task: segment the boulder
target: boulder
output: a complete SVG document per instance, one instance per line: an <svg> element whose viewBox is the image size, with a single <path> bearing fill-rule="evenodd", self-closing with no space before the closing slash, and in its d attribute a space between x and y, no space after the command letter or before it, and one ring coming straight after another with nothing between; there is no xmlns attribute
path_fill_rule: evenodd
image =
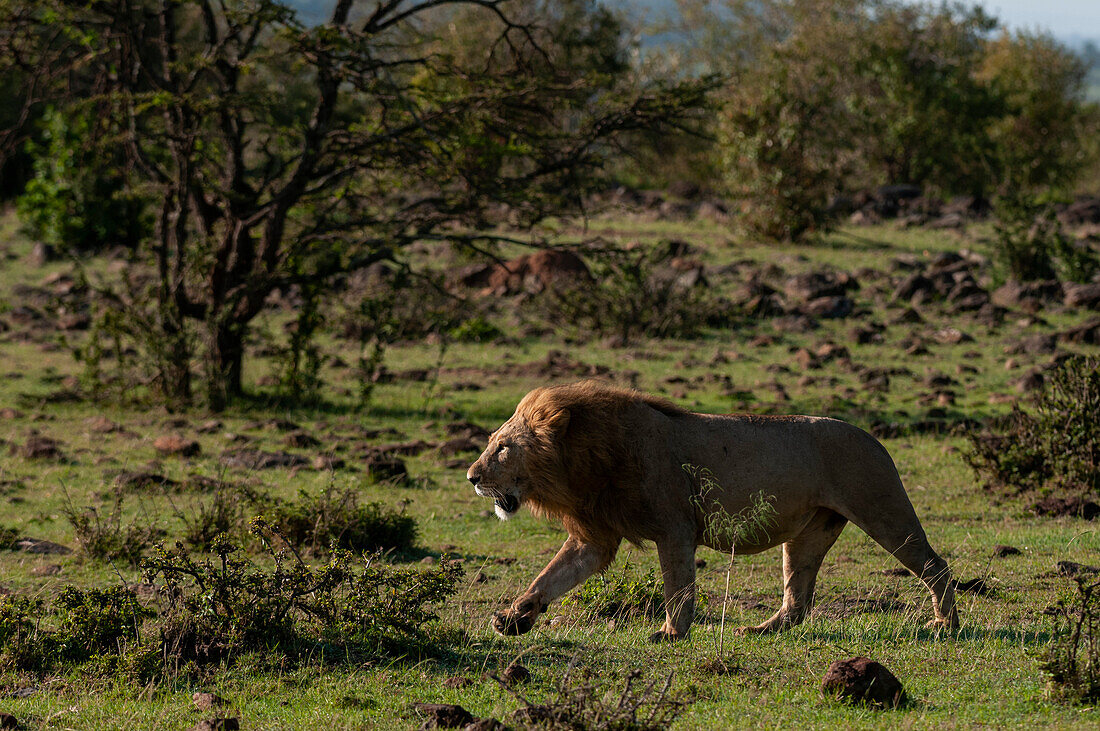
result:
<svg viewBox="0 0 1100 731"><path fill-rule="evenodd" d="M894 709L905 703L906 698L904 689L900 682L889 670L879 663L865 657L854 657L847 660L834 661L827 670L821 686L823 694L851 704L866 705L882 709Z"/></svg>

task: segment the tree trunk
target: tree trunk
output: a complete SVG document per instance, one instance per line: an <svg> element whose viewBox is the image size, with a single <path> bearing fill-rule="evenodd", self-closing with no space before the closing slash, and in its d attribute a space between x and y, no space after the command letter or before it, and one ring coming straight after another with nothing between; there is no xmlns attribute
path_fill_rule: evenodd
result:
<svg viewBox="0 0 1100 731"><path fill-rule="evenodd" d="M248 328L238 323L215 323L211 325L206 367L206 394L209 408L215 412L221 411L235 398L242 394L242 366L244 351L244 338Z"/></svg>

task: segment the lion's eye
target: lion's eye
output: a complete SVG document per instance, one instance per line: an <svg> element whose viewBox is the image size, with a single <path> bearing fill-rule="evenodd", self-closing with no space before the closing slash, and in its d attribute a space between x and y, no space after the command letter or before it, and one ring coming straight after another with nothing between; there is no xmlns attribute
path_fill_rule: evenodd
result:
<svg viewBox="0 0 1100 731"><path fill-rule="evenodd" d="M509 448L508 445L502 445L499 445L496 451L497 456L503 457L507 452Z"/></svg>

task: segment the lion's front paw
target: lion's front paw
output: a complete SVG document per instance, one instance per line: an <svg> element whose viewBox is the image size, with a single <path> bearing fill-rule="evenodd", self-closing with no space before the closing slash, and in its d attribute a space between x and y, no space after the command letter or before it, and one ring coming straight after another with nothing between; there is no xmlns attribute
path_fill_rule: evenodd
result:
<svg viewBox="0 0 1100 731"><path fill-rule="evenodd" d="M521 635L527 633L534 625L534 619L529 616L520 614L512 610L503 610L495 613L491 621L491 624L495 631L502 635L509 636Z"/></svg>
<svg viewBox="0 0 1100 731"><path fill-rule="evenodd" d="M663 630L653 633L648 639L648 641L653 644L657 644L670 642L674 642L685 639L686 635L667 632Z"/></svg>
<svg viewBox="0 0 1100 731"><path fill-rule="evenodd" d="M925 624L926 629L937 631L959 631L959 621L957 615L953 615L950 617L940 617L932 620Z"/></svg>

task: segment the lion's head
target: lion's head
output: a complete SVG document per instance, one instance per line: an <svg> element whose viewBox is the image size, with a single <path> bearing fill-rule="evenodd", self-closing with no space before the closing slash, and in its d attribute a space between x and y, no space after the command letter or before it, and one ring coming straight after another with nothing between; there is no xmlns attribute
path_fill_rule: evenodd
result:
<svg viewBox="0 0 1100 731"><path fill-rule="evenodd" d="M538 498L553 490L552 484L560 481L560 465L556 459L555 436L561 433L569 423L569 410L556 407L543 398L546 389L536 389L528 394L519 404L514 415L490 436L487 448L467 472L467 477L474 486L477 494L494 499L495 513L504 521L516 513L523 502Z"/></svg>

